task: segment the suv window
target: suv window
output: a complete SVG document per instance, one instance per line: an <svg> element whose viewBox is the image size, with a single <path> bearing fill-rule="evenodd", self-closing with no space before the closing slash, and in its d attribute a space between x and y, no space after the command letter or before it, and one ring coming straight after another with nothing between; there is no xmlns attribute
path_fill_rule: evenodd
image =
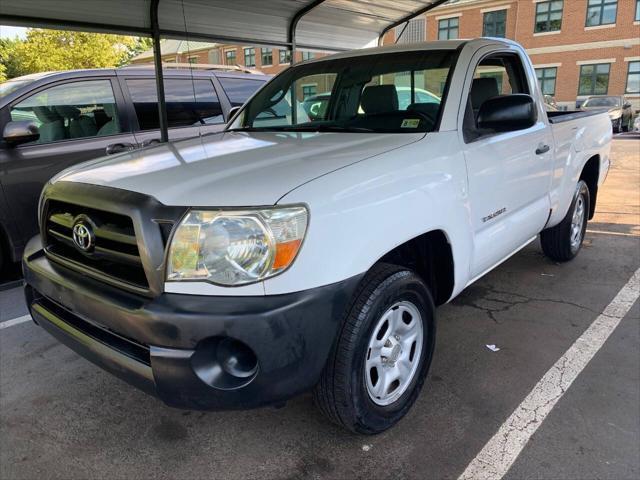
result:
<svg viewBox="0 0 640 480"><path fill-rule="evenodd" d="M211 81L207 79L165 79L165 93L169 128L215 124L224 123L222 108ZM140 130L153 130L159 128L159 120L155 79L127 79L126 83L133 102Z"/></svg>
<svg viewBox="0 0 640 480"><path fill-rule="evenodd" d="M69 83L52 87L38 92L13 106L10 113L12 121L27 120L34 121L39 128L40 138L30 144L55 142L63 140L112 135L121 133L116 104L110 80L89 80Z"/></svg>
<svg viewBox="0 0 640 480"><path fill-rule="evenodd" d="M232 106L240 106L244 104L265 82L258 80L238 78L222 77L217 77L229 99Z"/></svg>

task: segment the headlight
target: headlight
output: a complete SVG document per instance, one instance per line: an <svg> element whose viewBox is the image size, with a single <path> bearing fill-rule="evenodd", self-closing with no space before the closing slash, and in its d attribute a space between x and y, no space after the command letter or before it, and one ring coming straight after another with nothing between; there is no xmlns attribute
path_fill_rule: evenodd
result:
<svg viewBox="0 0 640 480"><path fill-rule="evenodd" d="M216 210L191 210L179 225L173 237L169 251L166 277L168 281L201 280L228 286L243 285L263 280L283 271L292 264L300 248L307 228L308 212L304 206L285 207L234 211Z"/></svg>

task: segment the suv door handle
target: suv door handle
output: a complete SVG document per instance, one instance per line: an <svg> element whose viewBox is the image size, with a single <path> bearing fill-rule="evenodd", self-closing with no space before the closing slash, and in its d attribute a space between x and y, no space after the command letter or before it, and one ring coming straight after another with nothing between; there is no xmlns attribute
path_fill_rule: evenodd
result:
<svg viewBox="0 0 640 480"><path fill-rule="evenodd" d="M145 140L141 143L141 147L143 147L143 148L151 145L154 144L160 143L160 139L156 138L152 138L154 139L149 139Z"/></svg>
<svg viewBox="0 0 640 480"><path fill-rule="evenodd" d="M107 146L105 150L106 154L109 155L129 151L133 150L136 148L134 144L130 143L115 143Z"/></svg>
<svg viewBox="0 0 640 480"><path fill-rule="evenodd" d="M539 145L535 152L537 156L538 155L541 155L550 151L550 146L545 144L546 145L541 145L543 144Z"/></svg>

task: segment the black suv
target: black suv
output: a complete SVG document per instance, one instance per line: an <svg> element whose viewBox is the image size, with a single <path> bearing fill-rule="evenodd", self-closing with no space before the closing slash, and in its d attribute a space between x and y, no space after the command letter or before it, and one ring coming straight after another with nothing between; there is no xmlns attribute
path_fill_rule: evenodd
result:
<svg viewBox="0 0 640 480"><path fill-rule="evenodd" d="M116 69L84 70L35 74L13 79L0 85L0 231L0 271L3 261L19 261L25 242L37 233L37 203L43 185L58 172L74 164L104 155L135 149L159 141L159 121L154 70L145 66ZM221 131L229 117L230 108L241 105L270 78L264 75L223 70L197 70L164 68L164 75L170 139L175 140Z"/></svg>

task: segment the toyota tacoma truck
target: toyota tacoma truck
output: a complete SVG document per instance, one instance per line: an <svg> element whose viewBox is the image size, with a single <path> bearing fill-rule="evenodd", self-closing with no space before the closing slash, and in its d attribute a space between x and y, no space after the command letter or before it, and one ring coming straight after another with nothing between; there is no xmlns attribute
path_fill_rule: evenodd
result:
<svg viewBox="0 0 640 480"><path fill-rule="evenodd" d="M235 115L224 132L90 161L57 174L44 188L39 203L40 235L28 243L23 260L27 302L35 322L72 349L115 375L177 407L192 409L240 409L281 404L293 396L312 389L317 406L332 420L352 431L370 435L391 427L407 413L421 391L435 349L435 307L456 297L463 289L540 236L543 253L556 262L567 262L578 254L608 168L612 127L607 112L546 112L533 67L521 45L504 39L479 39L387 46L338 54L292 66L262 87ZM325 101L309 118L304 99L322 94ZM410 102L399 103L398 91L410 96Z"/></svg>

